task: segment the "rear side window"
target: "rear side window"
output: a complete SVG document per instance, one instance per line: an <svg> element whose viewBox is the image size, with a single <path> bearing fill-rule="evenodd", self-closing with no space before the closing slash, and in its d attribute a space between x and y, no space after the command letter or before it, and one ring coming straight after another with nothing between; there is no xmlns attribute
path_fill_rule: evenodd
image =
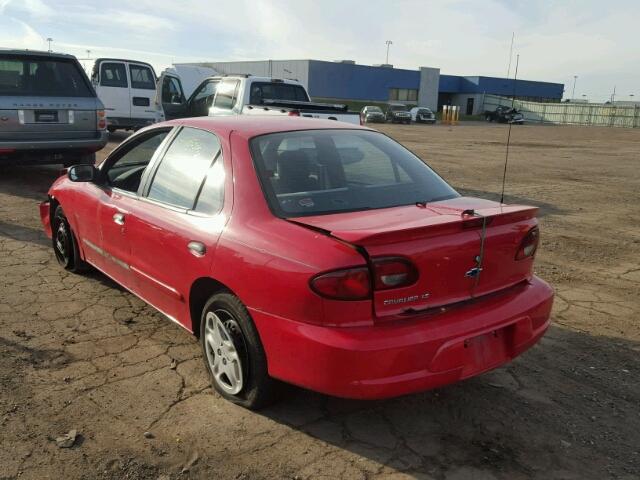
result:
<svg viewBox="0 0 640 480"><path fill-rule="evenodd" d="M203 188L203 182L211 176L211 182L220 177L218 172L213 172L209 176L210 170L214 170L214 163L220 152L220 142L214 134L202 130L190 128L183 128L168 148L155 174L148 193L148 198L174 206L190 210L195 208L197 198ZM203 213L207 213L211 207L206 206ZM210 194L211 190L208 186L206 195Z"/></svg>
<svg viewBox="0 0 640 480"><path fill-rule="evenodd" d="M250 104L262 104L265 99L274 100L305 101L309 101L308 95L303 87L299 85L281 83L255 82L251 84L250 99Z"/></svg>
<svg viewBox="0 0 640 480"><path fill-rule="evenodd" d="M100 71L100 85L110 87L128 87L125 65L122 63L105 62L101 64Z"/></svg>
<svg viewBox="0 0 640 480"><path fill-rule="evenodd" d="M214 107L225 109L232 109L234 105L236 100L239 83L237 80L231 81L226 80L221 82L217 89L217 92L214 103Z"/></svg>
<svg viewBox="0 0 640 480"><path fill-rule="evenodd" d="M151 69L145 66L130 64L129 66L131 81L131 88L144 89L155 90L156 86L155 79Z"/></svg>
<svg viewBox="0 0 640 480"><path fill-rule="evenodd" d="M459 196L457 192L418 158L399 144L385 135L375 132L345 129L290 132L262 135L251 140L251 151L266 198L273 212L280 217L291 217L383 208L442 200Z"/></svg>
<svg viewBox="0 0 640 480"><path fill-rule="evenodd" d="M61 59L48 57L0 55L0 96L44 96L67 97L90 97L94 96L83 73L80 69L76 61L69 59Z"/></svg>

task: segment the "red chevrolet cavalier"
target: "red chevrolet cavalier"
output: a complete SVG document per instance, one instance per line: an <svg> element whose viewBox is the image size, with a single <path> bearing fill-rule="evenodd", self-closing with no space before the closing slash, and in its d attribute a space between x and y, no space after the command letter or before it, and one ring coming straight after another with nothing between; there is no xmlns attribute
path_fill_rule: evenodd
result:
<svg viewBox="0 0 640 480"><path fill-rule="evenodd" d="M41 218L59 263L74 273L93 265L200 339L214 388L225 398L249 408L259 408L273 398L277 379L331 395L354 398L385 398L423 390L471 377L508 362L538 341L548 327L553 295L551 288L532 273L539 236L535 209L461 196L418 157L382 133L332 121L298 118L204 118L165 122L138 132L115 149L100 166L75 165L51 187L48 201L41 205Z"/></svg>

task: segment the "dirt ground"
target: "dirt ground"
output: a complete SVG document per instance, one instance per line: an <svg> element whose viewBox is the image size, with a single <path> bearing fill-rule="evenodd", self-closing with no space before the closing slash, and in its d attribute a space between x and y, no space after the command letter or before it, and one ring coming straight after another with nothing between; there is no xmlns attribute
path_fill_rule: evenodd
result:
<svg viewBox="0 0 640 480"><path fill-rule="evenodd" d="M541 207L542 241L536 271L557 289L552 327L541 343L509 365L469 381L428 392L388 401L360 402L337 399L294 388L275 406L256 414L227 403L209 390L198 344L189 335L99 273L78 277L57 266L48 241L41 232L37 208L58 169L51 167L5 169L0 174L0 479L61 479L237 479L306 478L486 480L490 479L640 479L640 130L525 126L513 128L506 201L533 204ZM421 156L463 193L491 198L499 193L507 126L471 124L460 126L384 126L380 127ZM74 428L79 433L73 448L59 448L54 439ZM124 137L116 136L109 149Z"/></svg>

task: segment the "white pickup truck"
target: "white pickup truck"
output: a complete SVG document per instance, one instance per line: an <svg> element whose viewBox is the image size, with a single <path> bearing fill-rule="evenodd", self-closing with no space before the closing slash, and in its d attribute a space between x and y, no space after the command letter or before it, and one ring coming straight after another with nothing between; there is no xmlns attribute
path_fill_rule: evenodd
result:
<svg viewBox="0 0 640 480"><path fill-rule="evenodd" d="M203 80L187 99L184 95L180 77L170 70L163 72L158 82L158 95L157 106L161 107L166 120L187 117L233 115L243 114L252 115L286 115L328 119L360 125L359 113L347 111L347 106L343 105L311 102L308 94L303 85L294 80L278 79L248 75L227 75L210 77Z"/></svg>

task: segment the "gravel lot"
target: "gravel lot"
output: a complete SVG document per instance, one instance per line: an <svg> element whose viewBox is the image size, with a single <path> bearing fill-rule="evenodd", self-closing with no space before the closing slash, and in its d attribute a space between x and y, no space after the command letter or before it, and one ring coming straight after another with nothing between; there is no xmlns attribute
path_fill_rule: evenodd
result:
<svg viewBox="0 0 640 480"><path fill-rule="evenodd" d="M60 270L40 226L37 207L59 169L50 167L0 169L0 478L59 479L296 478L411 479L640 479L640 130L525 126L513 128L506 200L541 206L542 242L537 271L557 289L552 328L540 344L508 366L457 385L389 401L359 402L331 398L292 387L281 403L257 414L224 402L210 390L196 340L99 273L79 277ZM422 126L383 126L379 127L420 155L462 192L494 199L499 191L507 127L502 125ZM78 435L72 448L59 448L54 440L74 428ZM101 158L124 137L116 134Z"/></svg>

